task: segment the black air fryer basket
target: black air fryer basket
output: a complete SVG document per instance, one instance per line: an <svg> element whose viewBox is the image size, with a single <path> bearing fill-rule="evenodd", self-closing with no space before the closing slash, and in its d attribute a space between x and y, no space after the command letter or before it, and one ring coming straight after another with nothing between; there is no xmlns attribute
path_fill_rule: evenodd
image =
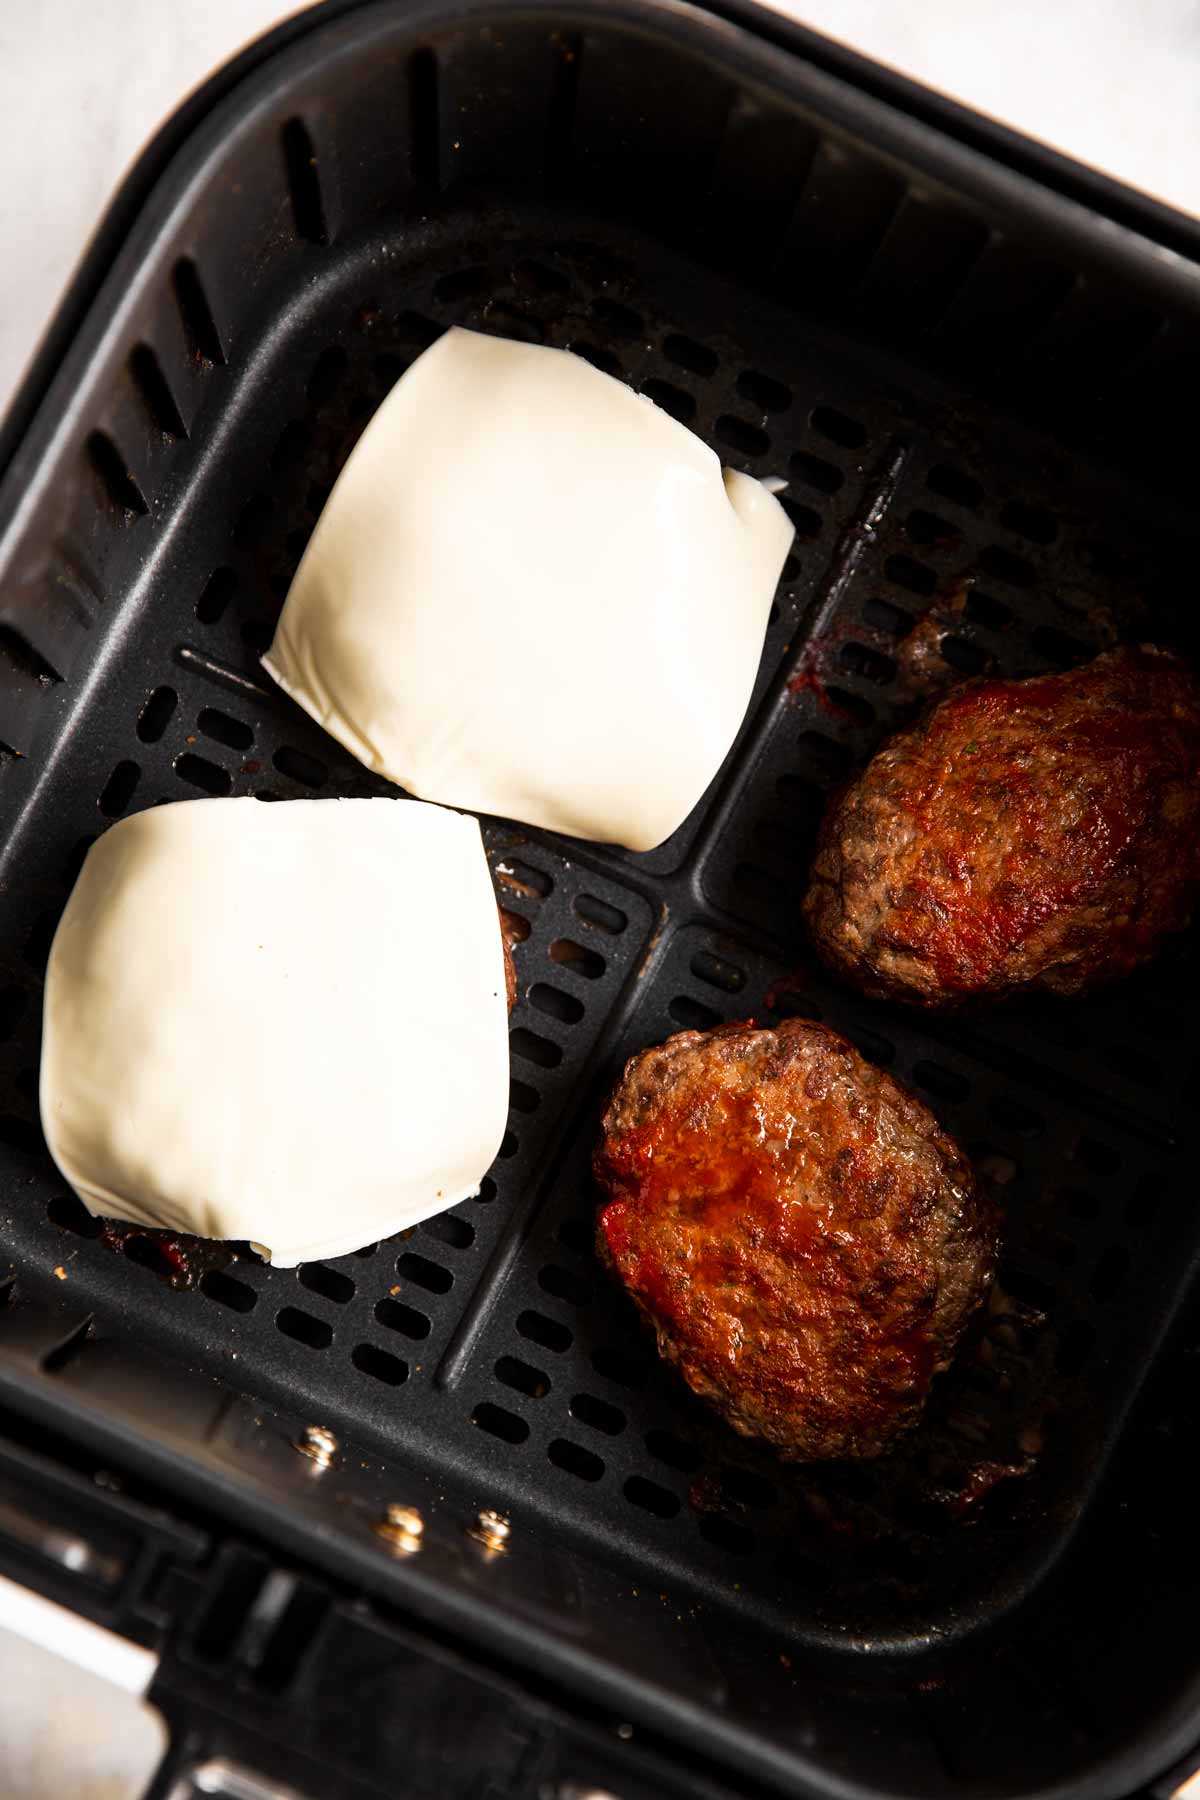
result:
<svg viewBox="0 0 1200 1800"><path fill-rule="evenodd" d="M1094 1000L1023 1002L986 1018L931 1019L860 999L817 970L797 909L823 795L919 703L923 667L1016 674L1069 666L1124 637L1195 649L1195 425L1200 399L1200 230L760 12L653 1L366 3L293 20L189 104L123 193L9 422L0 474L0 1500L0 1569L163 1654L152 1695L176 1729L155 1793L189 1793L194 1765L222 1756L309 1796L527 1796L1110 1796L1173 1791L1200 1746L1195 1509L1189 1470L1200 1222L1189 1130L1196 1091L1193 943ZM487 821L489 857L519 942L510 1131L480 1197L392 1241L299 1272L99 1225L66 1190L42 1144L35 1102L42 972L55 924L88 845L127 811L188 796L388 793L268 681L258 665L309 532L362 426L408 363L450 323L568 347L654 398L740 469L783 477L795 532L743 736L695 814L663 848L638 856ZM997 1293L911 1440L880 1464L788 1469L728 1431L682 1388L594 1257L588 1160L604 1089L629 1053L682 1027L792 1013L825 1019L929 1101L1003 1199L1006 1245ZM419 1550L378 1531L390 1502L421 1511ZM488 1548L483 1509L508 1515L507 1544ZM292 1447L314 1425L330 1435L316 1461Z"/></svg>

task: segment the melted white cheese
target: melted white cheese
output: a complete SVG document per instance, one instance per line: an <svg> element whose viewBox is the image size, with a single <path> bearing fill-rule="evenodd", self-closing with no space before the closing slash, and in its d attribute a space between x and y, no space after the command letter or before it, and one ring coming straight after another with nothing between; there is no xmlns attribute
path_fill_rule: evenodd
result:
<svg viewBox="0 0 1200 1800"><path fill-rule="evenodd" d="M155 807L115 825L89 852L53 943L45 990L40 1110L47 1142L62 1173L92 1212L211 1237L249 1239L280 1265L339 1255L420 1221L477 1192L503 1136L509 1095L505 971L497 907L476 821L416 802L382 799L265 803L221 798Z"/></svg>
<svg viewBox="0 0 1200 1800"><path fill-rule="evenodd" d="M265 666L290 695L363 762L423 798L644 850L666 839L698 802L732 745L750 698L775 587L793 534L786 512L760 482L722 467L702 440L627 387L567 352L452 329L418 359L388 396L350 457L325 507L293 583Z"/></svg>

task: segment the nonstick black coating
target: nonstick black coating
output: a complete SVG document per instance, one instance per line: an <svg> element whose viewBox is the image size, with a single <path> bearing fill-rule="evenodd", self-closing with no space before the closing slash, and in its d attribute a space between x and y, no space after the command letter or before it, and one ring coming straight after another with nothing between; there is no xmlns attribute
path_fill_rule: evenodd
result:
<svg viewBox="0 0 1200 1800"><path fill-rule="evenodd" d="M928 695L929 669L1016 674L1072 665L1122 636L1190 646L1191 523L1165 477L1195 307L1194 272L1066 220L1055 256L1038 206L971 189L973 164L947 160L942 183L839 115L845 97L802 83L791 97L631 25L537 10L423 35L397 14L369 8L285 54L265 96L209 125L180 210L129 241L128 302L108 339L89 327L35 458L6 486L0 732L14 753L0 770L0 1095L4 1252L23 1287L95 1313L99 1331L131 1336L421 1467L477 1474L497 1502L535 1510L552 1529L796 1645L899 1657L986 1631L1052 1570L1080 1519L1187 1280L1198 1243L1185 1129L1194 1081L1191 942L1125 986L1084 1002L1027 1001L980 1019L931 1019L861 1000L815 968L797 909L822 798ZM500 902L519 919L511 1129L482 1195L399 1239L296 1272L210 1257L181 1288L172 1252L137 1234L115 1247L65 1192L39 1137L36 1083L41 978L54 925L88 844L117 816L160 801L231 792L270 799L388 792L278 692L258 666L309 531L356 437L401 371L449 323L570 347L674 412L736 467L784 477L796 531L742 740L694 815L667 845L643 857L486 823ZM632 1050L685 1026L798 1012L827 1020L923 1095L1003 1197L1006 1243L998 1294L911 1440L876 1466L788 1470L726 1430L669 1373L593 1256L589 1156L603 1092ZM666 76L688 86L688 104L662 105Z"/></svg>

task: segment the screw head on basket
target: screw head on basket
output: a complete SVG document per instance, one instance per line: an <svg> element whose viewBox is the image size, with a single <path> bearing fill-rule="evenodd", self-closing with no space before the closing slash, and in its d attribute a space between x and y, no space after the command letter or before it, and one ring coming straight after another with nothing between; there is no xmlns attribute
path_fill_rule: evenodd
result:
<svg viewBox="0 0 1200 1800"><path fill-rule="evenodd" d="M309 1459L320 1471L328 1468L333 1462L339 1448L339 1442L334 1433L322 1426L309 1425L305 1427L293 1444L293 1449Z"/></svg>
<svg viewBox="0 0 1200 1800"><path fill-rule="evenodd" d="M383 1515L373 1523L373 1531L398 1554L409 1555L419 1550L424 1530L424 1522L421 1514L416 1508L395 1502L387 1504Z"/></svg>
<svg viewBox="0 0 1200 1800"><path fill-rule="evenodd" d="M468 1534L492 1553L502 1553L508 1549L511 1532L511 1526L507 1515L492 1509L483 1509L477 1514L473 1523L467 1527Z"/></svg>

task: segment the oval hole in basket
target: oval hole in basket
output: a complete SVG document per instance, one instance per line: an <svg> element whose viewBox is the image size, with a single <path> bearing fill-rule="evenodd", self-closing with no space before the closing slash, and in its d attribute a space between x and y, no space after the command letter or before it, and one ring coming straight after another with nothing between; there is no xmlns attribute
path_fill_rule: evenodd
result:
<svg viewBox="0 0 1200 1800"><path fill-rule="evenodd" d="M624 931L628 923L627 914L617 906L594 895L585 893L578 896L574 903L574 911L584 923L613 935L618 935Z"/></svg>
<svg viewBox="0 0 1200 1800"><path fill-rule="evenodd" d="M177 1276L179 1272L177 1266L166 1254L160 1243L153 1236L135 1233L125 1238L122 1243L122 1250L127 1259L137 1265L168 1281Z"/></svg>
<svg viewBox="0 0 1200 1800"><path fill-rule="evenodd" d="M1041 626L1034 630L1030 639L1031 647L1037 655L1060 668L1073 667L1091 659L1096 653L1094 647L1080 639L1053 627Z"/></svg>
<svg viewBox="0 0 1200 1800"><path fill-rule="evenodd" d="M473 1226L451 1212L445 1212L424 1220L420 1229L427 1235L446 1246L458 1250L468 1248L474 1243L476 1234Z"/></svg>
<svg viewBox="0 0 1200 1800"><path fill-rule="evenodd" d="M873 724L876 714L874 706L862 696L847 689L831 684L825 684L825 699L831 707L842 713L849 729L863 729Z"/></svg>
<svg viewBox="0 0 1200 1800"><path fill-rule="evenodd" d="M547 1457L554 1465L580 1479L589 1482L596 1482L603 1476L605 1467L603 1460L597 1454L565 1438L555 1438L547 1447Z"/></svg>
<svg viewBox="0 0 1200 1800"><path fill-rule="evenodd" d="M770 1481L752 1471L732 1467L721 1470L721 1489L734 1504L758 1508L768 1508L778 1503L778 1491Z"/></svg>
<svg viewBox="0 0 1200 1800"><path fill-rule="evenodd" d="M731 994L741 991L745 984L745 974L740 968L724 959L709 952L698 952L691 958L690 969L693 974L709 985Z"/></svg>
<svg viewBox="0 0 1200 1800"><path fill-rule="evenodd" d="M915 622L913 616L905 610L884 599L872 596L868 598L863 605L862 614L865 623L896 638L902 638L911 630Z"/></svg>
<svg viewBox="0 0 1200 1800"><path fill-rule="evenodd" d="M506 857L495 864L495 877L502 885L528 900L536 901L549 896L555 886L552 877L542 869L518 859Z"/></svg>
<svg viewBox="0 0 1200 1800"><path fill-rule="evenodd" d="M537 1089L530 1084L510 1076L509 1091L510 1105L517 1111L526 1115L532 1114L540 1106L541 1097Z"/></svg>
<svg viewBox="0 0 1200 1800"><path fill-rule="evenodd" d="M210 624L218 622L225 612L236 589L236 578L232 569L224 566L213 571L196 603L196 617L201 623Z"/></svg>
<svg viewBox="0 0 1200 1800"><path fill-rule="evenodd" d="M738 376L736 385L739 395L762 412L781 412L790 408L793 398L791 390L783 383L755 370L743 370Z"/></svg>
<svg viewBox="0 0 1200 1800"><path fill-rule="evenodd" d="M510 1033L510 1047L513 1054L543 1069L557 1068L562 1060L562 1051L559 1046L543 1036L524 1027L518 1027Z"/></svg>
<svg viewBox="0 0 1200 1800"><path fill-rule="evenodd" d="M519 1359L506 1355L498 1359L494 1368L495 1375L501 1383L534 1399L542 1398L550 1391L551 1383L549 1377L539 1369Z"/></svg>
<svg viewBox="0 0 1200 1800"><path fill-rule="evenodd" d="M1073 1159L1095 1174L1107 1174L1119 1168L1122 1162L1122 1154L1110 1146L1085 1134L1080 1136L1074 1148Z"/></svg>
<svg viewBox="0 0 1200 1800"><path fill-rule="evenodd" d="M530 1429L526 1421L515 1414L493 1403L485 1401L477 1405L472 1414L472 1423L489 1434L511 1445L522 1443L528 1438Z"/></svg>
<svg viewBox="0 0 1200 1800"><path fill-rule="evenodd" d="M681 1508L681 1502L677 1496L665 1488L643 1476L633 1476L626 1481L622 1490L626 1498L634 1505L660 1519L670 1519L676 1516Z"/></svg>
<svg viewBox="0 0 1200 1800"><path fill-rule="evenodd" d="M338 1304L347 1304L354 1296L356 1289L354 1281L348 1276L319 1262L302 1264L298 1277L301 1285L325 1298Z"/></svg>
<svg viewBox="0 0 1200 1800"><path fill-rule="evenodd" d="M513 284L525 292L543 295L565 294L570 291L570 280L563 272L547 264L531 258L519 260L512 268Z"/></svg>
<svg viewBox="0 0 1200 1800"><path fill-rule="evenodd" d="M483 265L472 265L452 272L440 278L435 285L435 293L438 300L447 301L472 298L485 292L490 284L489 270Z"/></svg>
<svg viewBox="0 0 1200 1800"><path fill-rule="evenodd" d="M203 1275L199 1284L202 1292L217 1303L240 1314L248 1314L256 1307L258 1296L255 1289L226 1272L211 1269Z"/></svg>
<svg viewBox="0 0 1200 1800"><path fill-rule="evenodd" d="M504 938L510 949L528 940L531 934L532 926L529 920L521 913L509 907L501 906L499 910Z"/></svg>
<svg viewBox="0 0 1200 1800"><path fill-rule="evenodd" d="M285 423L270 457L270 470L273 475L285 477L298 473L303 467L312 447L313 431L305 420L294 418Z"/></svg>
<svg viewBox="0 0 1200 1800"><path fill-rule="evenodd" d="M849 1033L856 1047L866 1060L880 1067L887 1067L895 1060L895 1048L891 1041L880 1034L856 1024Z"/></svg>
<svg viewBox="0 0 1200 1800"><path fill-rule="evenodd" d="M232 779L228 772L204 758L186 751L176 759L174 766L176 774L185 782L212 796L228 795L232 787Z"/></svg>
<svg viewBox="0 0 1200 1800"><path fill-rule="evenodd" d="M592 1352L591 1361L593 1369L601 1376L631 1390L639 1390L645 1386L650 1372L648 1363L634 1353L615 1346L601 1345Z"/></svg>
<svg viewBox="0 0 1200 1800"><path fill-rule="evenodd" d="M667 1008L670 1018L683 1029L702 1031L710 1029L722 1022L722 1014L702 1004L688 995L677 995L670 1002Z"/></svg>
<svg viewBox="0 0 1200 1800"><path fill-rule="evenodd" d="M926 478L926 484L930 490L969 510L975 509L983 499L984 490L981 484L963 471L947 464L939 464L931 468Z"/></svg>
<svg viewBox="0 0 1200 1800"><path fill-rule="evenodd" d="M563 1024L575 1024L584 1016L584 1006L580 1000L549 984L537 983L531 989L528 996L530 1002L536 1009Z"/></svg>
<svg viewBox="0 0 1200 1800"><path fill-rule="evenodd" d="M1078 1376L1089 1361L1096 1341L1096 1332L1094 1326L1084 1320L1074 1320L1061 1335L1055 1360L1057 1371L1068 1376Z"/></svg>
<svg viewBox="0 0 1200 1800"><path fill-rule="evenodd" d="M297 235L310 242L321 246L329 243L329 233L321 191L319 166L312 138L300 118L291 118L282 127L281 140Z"/></svg>
<svg viewBox="0 0 1200 1800"><path fill-rule="evenodd" d="M611 1403L585 1393L576 1393L569 1402L569 1410L572 1417L590 1427L610 1436L616 1436L626 1428L626 1416L622 1410Z"/></svg>
<svg viewBox="0 0 1200 1800"><path fill-rule="evenodd" d="M1036 583L1036 571L1027 560L999 545L989 545L981 551L978 560L980 569L992 578L1021 589L1032 589Z"/></svg>
<svg viewBox="0 0 1200 1800"><path fill-rule="evenodd" d="M425 1314L391 1297L385 1297L378 1302L375 1308L375 1318L381 1325L414 1341L422 1341L430 1335L431 1321Z"/></svg>
<svg viewBox="0 0 1200 1800"><path fill-rule="evenodd" d="M696 375L708 377L714 373L718 365L718 358L715 353L702 344L681 334L672 334L663 339L662 350L668 360Z"/></svg>
<svg viewBox="0 0 1200 1800"><path fill-rule="evenodd" d="M397 1269L400 1276L429 1292L436 1294L445 1294L452 1287L454 1278L451 1272L440 1265L418 1254L409 1252L398 1258Z"/></svg>
<svg viewBox="0 0 1200 1800"><path fill-rule="evenodd" d="M520 1314L516 1322L516 1329L521 1336L554 1353L561 1353L569 1349L573 1341L573 1333L566 1325L534 1310L527 1310Z"/></svg>
<svg viewBox="0 0 1200 1800"><path fill-rule="evenodd" d="M1097 1263L1091 1279L1090 1290L1093 1297L1103 1303L1113 1300L1125 1284L1132 1262L1129 1250L1122 1244L1111 1244L1103 1252Z"/></svg>
<svg viewBox="0 0 1200 1800"><path fill-rule="evenodd" d="M322 351L315 362L307 384L307 397L312 406L317 409L324 407L334 398L344 379L349 367L349 358L347 352L339 346L333 345Z"/></svg>
<svg viewBox="0 0 1200 1800"><path fill-rule="evenodd" d="M1058 534L1058 526L1054 515L1044 509L1018 501L1010 501L1001 509L1000 522L1004 528L1041 545L1048 545L1054 542Z"/></svg>
<svg viewBox="0 0 1200 1800"><path fill-rule="evenodd" d="M635 339L644 337L645 327L641 315L627 306L603 296L592 299L591 310L594 316L611 334L620 338Z"/></svg>
<svg viewBox="0 0 1200 1800"><path fill-rule="evenodd" d="M399 1386L408 1380L409 1370L407 1362L365 1341L355 1346L351 1354L351 1360L354 1367L365 1374L389 1386Z"/></svg>
<svg viewBox="0 0 1200 1800"><path fill-rule="evenodd" d="M806 762L815 768L823 779L830 782L841 780L848 770L852 761L851 753L846 745L817 730L806 730L797 738L798 746Z"/></svg>
<svg viewBox="0 0 1200 1800"><path fill-rule="evenodd" d="M868 646L852 641L842 645L839 656L841 666L856 675L877 685L886 685L894 679L896 672L896 665L892 658Z"/></svg>
<svg viewBox="0 0 1200 1800"><path fill-rule="evenodd" d="M648 1431L645 1437L646 1448L655 1459L682 1473L688 1474L695 1473L701 1466L703 1459L699 1450L692 1444L660 1429Z"/></svg>
<svg viewBox="0 0 1200 1800"><path fill-rule="evenodd" d="M884 574L887 579L902 588L923 598L932 598L937 586L937 577L935 571L911 557L901 554L888 556L884 564Z"/></svg>
<svg viewBox="0 0 1200 1800"><path fill-rule="evenodd" d="M594 1244L594 1225L591 1216L584 1218L567 1216L560 1221L556 1234L560 1242L574 1254L582 1256L590 1255Z"/></svg>
<svg viewBox="0 0 1200 1800"><path fill-rule="evenodd" d="M250 748L254 741L254 733L251 727L239 720L216 708L206 707L199 714L197 723L200 731L214 741L234 750L243 751Z"/></svg>
<svg viewBox="0 0 1200 1800"><path fill-rule="evenodd" d="M941 638L938 646L939 652L944 661L957 672L969 677L983 673L989 661L988 654L979 646L956 634L947 634Z"/></svg>
<svg viewBox="0 0 1200 1800"><path fill-rule="evenodd" d="M823 405L815 407L810 415L810 425L820 435L844 448L852 449L861 447L867 440L867 432L863 425L835 408Z"/></svg>
<svg viewBox="0 0 1200 1800"><path fill-rule="evenodd" d="M1026 1136L1031 1136L1041 1133L1045 1128L1045 1120L1039 1112L1010 1095L1001 1093L994 1098L989 1107L990 1116L1002 1129Z"/></svg>
<svg viewBox="0 0 1200 1800"><path fill-rule="evenodd" d="M284 1307L276 1316L275 1322L279 1331L293 1340L313 1349L326 1349L333 1340L333 1328L328 1322L295 1307Z"/></svg>
<svg viewBox="0 0 1200 1800"><path fill-rule="evenodd" d="M557 939L551 945L549 951L551 960L588 980L596 980L603 976L606 966L604 958L596 952L569 939Z"/></svg>
<svg viewBox="0 0 1200 1800"><path fill-rule="evenodd" d="M803 541L811 541L820 533L823 521L820 513L813 508L785 494L779 494L778 498L793 527L798 538Z"/></svg>
<svg viewBox="0 0 1200 1800"><path fill-rule="evenodd" d="M988 630L996 632L1003 631L1012 623L1013 613L1011 608L983 591L972 588L966 596L964 612L966 618Z"/></svg>
<svg viewBox="0 0 1200 1800"><path fill-rule="evenodd" d="M806 485L827 496L831 496L839 491L845 480L842 470L825 459L806 451L798 451L790 458L789 471Z"/></svg>
<svg viewBox="0 0 1200 1800"><path fill-rule="evenodd" d="M106 817L116 818L125 812L140 781L141 775L140 765L125 758L114 767L98 800L99 808Z"/></svg>
<svg viewBox="0 0 1200 1800"><path fill-rule="evenodd" d="M678 421L686 425L696 417L697 404L694 398L684 390L669 382L651 377L642 383L640 391L643 395Z"/></svg>
<svg viewBox="0 0 1200 1800"><path fill-rule="evenodd" d="M961 534L955 525L924 508L916 508L909 513L905 522L905 533L914 544L936 550L944 549L959 542Z"/></svg>
<svg viewBox="0 0 1200 1800"><path fill-rule="evenodd" d="M139 715L136 728L139 739L147 743L158 742L162 737L176 709L178 696L173 688L164 685L155 689L145 702Z"/></svg>
<svg viewBox="0 0 1200 1800"><path fill-rule="evenodd" d="M574 339L569 346L570 350L600 371L618 379L623 378L624 370L619 358L611 351L582 339Z"/></svg>

